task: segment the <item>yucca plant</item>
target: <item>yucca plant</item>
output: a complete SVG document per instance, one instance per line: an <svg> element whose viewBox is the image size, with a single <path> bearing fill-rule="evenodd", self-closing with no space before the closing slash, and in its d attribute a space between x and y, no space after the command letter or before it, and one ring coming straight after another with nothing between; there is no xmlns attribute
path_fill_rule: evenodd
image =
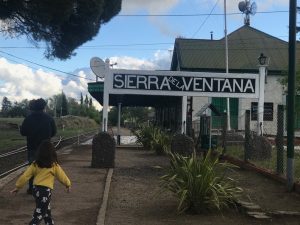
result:
<svg viewBox="0 0 300 225"><path fill-rule="evenodd" d="M164 154L170 147L170 137L167 133L163 131L158 127L151 125L149 126L142 126L137 129L133 132L134 134L137 138L137 142L143 145L144 148L148 150L152 150L156 152L159 155Z"/></svg>
<svg viewBox="0 0 300 225"><path fill-rule="evenodd" d="M157 129L155 133L153 135L152 145L152 149L156 152L156 154L160 155L164 154L169 151L170 147L171 139L170 135L160 129Z"/></svg>
<svg viewBox="0 0 300 225"><path fill-rule="evenodd" d="M211 155L210 150L205 158L198 158L194 155L190 157L186 157L176 154L170 152L170 161L171 165L166 175L162 176L162 186L174 193L179 200L178 207L178 212L190 211L196 213L200 213L206 210L213 210L215 209L220 210L225 207L235 204L236 197L241 193L242 189L236 186L234 180L224 175L226 170L232 166L225 163L219 163L218 158Z"/></svg>
<svg viewBox="0 0 300 225"><path fill-rule="evenodd" d="M133 134L137 137L137 141L135 142L142 144L145 149L147 150L151 150L152 148L153 135L156 131L157 129L155 126L151 125L149 126L143 125L141 126L135 130L133 130Z"/></svg>

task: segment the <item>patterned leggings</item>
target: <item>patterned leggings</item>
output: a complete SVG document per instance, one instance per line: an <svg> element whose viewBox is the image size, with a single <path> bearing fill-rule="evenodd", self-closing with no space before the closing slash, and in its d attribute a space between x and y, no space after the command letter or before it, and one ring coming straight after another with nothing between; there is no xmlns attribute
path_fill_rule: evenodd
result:
<svg viewBox="0 0 300 225"><path fill-rule="evenodd" d="M51 189L47 187L43 186L34 186L33 189L33 195L35 199L36 203L36 209L35 209L33 214L33 218L29 224L30 225L36 225L40 224L43 219L46 225L52 225L55 223L54 222L51 217L51 209L50 205L51 197Z"/></svg>

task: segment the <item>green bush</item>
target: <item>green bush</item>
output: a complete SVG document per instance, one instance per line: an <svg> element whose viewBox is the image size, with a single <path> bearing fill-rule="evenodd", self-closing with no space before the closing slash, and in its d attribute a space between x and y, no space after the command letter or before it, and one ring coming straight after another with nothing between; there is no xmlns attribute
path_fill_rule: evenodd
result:
<svg viewBox="0 0 300 225"><path fill-rule="evenodd" d="M189 211L195 213L200 213L207 210L220 210L231 205L235 205L236 197L242 192L241 188L237 187L233 179L225 176L225 171L231 167L231 165L226 163L220 163L217 157L213 157L209 151L205 158L198 158L194 155L190 157L185 157L178 154L170 153L170 161L171 165L167 172L167 174L161 177L162 181L162 186L174 193L179 200L178 209L179 212Z"/></svg>
<svg viewBox="0 0 300 225"><path fill-rule="evenodd" d="M165 132L158 127L152 125L146 126L144 125L135 130L133 130L133 134L137 137L137 143L138 143L142 144L145 149L154 151L159 155L163 154L170 149L170 142L171 140L170 135Z"/></svg>
<svg viewBox="0 0 300 225"><path fill-rule="evenodd" d="M152 150L153 150L157 153L155 154L161 155L166 154L164 153L169 152L170 148L171 139L170 136L163 131L159 129L156 129L158 130L154 133L151 146L152 146Z"/></svg>
<svg viewBox="0 0 300 225"><path fill-rule="evenodd" d="M133 134L137 137L137 141L136 142L143 145L143 147L147 150L151 150L152 143L153 137L153 135L156 131L156 127L152 126L149 126L143 125L138 128L134 130L132 130Z"/></svg>

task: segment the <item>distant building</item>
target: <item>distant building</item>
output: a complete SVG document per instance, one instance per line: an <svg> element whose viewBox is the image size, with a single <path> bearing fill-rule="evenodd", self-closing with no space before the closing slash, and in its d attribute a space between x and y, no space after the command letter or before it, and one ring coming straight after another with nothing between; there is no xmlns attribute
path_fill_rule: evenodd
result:
<svg viewBox="0 0 300 225"><path fill-rule="evenodd" d="M284 88L279 81L283 74L287 72L288 68L288 43L282 40L265 33L249 26L245 25L228 35L229 73L254 73L258 74L258 57L262 53L271 59L268 67L267 78L265 86L264 125L264 133L273 134L276 130L276 124L277 106L280 104L286 104L286 96ZM218 40L192 39L177 38L175 42L171 66L171 70L176 71L213 72L226 72L225 59L225 38ZM231 129L244 130L244 118L245 110L251 110L251 128L255 130L257 118L257 105L258 99L248 99L230 98ZM188 100L188 119L190 123L198 119L195 115L200 109L204 105L211 102L218 110L222 112L226 110L226 98L191 97ZM213 128L220 128L220 124L218 123L218 119L214 118L212 122ZM300 129L300 112L296 116L296 127ZM300 65L300 51L297 51L297 64ZM300 104L300 96L297 96L296 104Z"/></svg>

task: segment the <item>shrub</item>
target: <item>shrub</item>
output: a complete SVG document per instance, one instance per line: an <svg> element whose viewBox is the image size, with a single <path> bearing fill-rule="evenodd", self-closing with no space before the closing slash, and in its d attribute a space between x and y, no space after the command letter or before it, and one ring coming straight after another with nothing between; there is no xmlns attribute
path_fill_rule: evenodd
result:
<svg viewBox="0 0 300 225"><path fill-rule="evenodd" d="M225 176L225 171L231 167L231 165L226 163L219 163L218 158L211 155L209 151L205 158L197 158L194 154L190 157L185 157L175 153L170 153L170 162L171 164L167 174L161 177L162 181L162 186L174 193L179 200L178 207L179 212L189 211L195 213L200 213L206 210L215 210L213 209L221 210L221 209L235 204L236 197L242 190L236 186L234 180Z"/></svg>
<svg viewBox="0 0 300 225"><path fill-rule="evenodd" d="M150 126L143 125L138 128L134 130L132 130L133 134L137 137L137 141L135 142L142 144L145 149L147 150L151 150L152 148L152 144L153 136L157 131L156 132L157 128L154 126L150 125Z"/></svg>
<svg viewBox="0 0 300 225"><path fill-rule="evenodd" d="M133 133L137 138L137 143L138 143L142 144L145 149L154 151L158 154L160 155L165 153L165 152L169 150L170 146L170 137L167 133L163 131L158 127L151 125L149 126L142 126L139 128L133 131Z"/></svg>

